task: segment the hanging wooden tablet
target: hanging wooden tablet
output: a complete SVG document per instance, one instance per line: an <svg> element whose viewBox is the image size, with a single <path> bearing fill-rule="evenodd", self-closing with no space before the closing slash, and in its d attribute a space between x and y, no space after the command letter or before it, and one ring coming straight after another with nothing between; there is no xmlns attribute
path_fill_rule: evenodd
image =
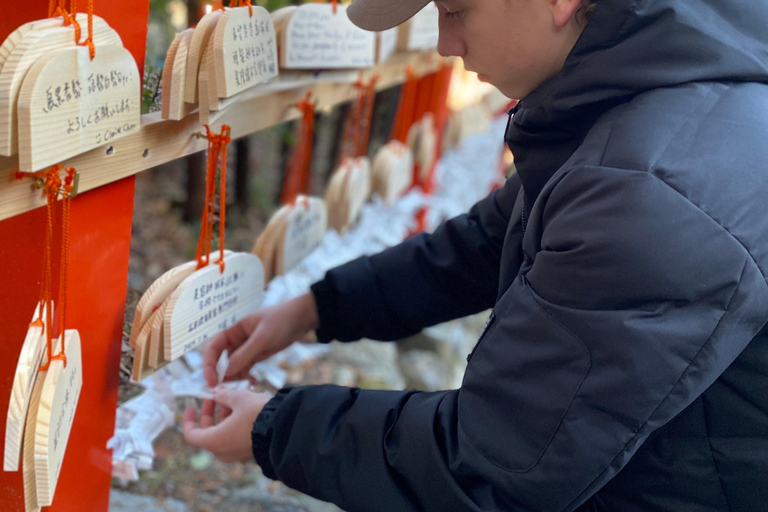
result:
<svg viewBox="0 0 768 512"><path fill-rule="evenodd" d="M150 339L153 325L158 319L162 321L161 313L165 310L162 306L152 313L147 321L141 329L135 340L134 355L131 377L133 381L139 382L155 371L149 365Z"/></svg>
<svg viewBox="0 0 768 512"><path fill-rule="evenodd" d="M135 341L144 325L147 321L150 315L155 312L180 284L197 269L198 261L191 261L175 267L165 272L162 276L155 280L152 284L144 293L137 304L135 311L131 329L131 335L129 341L130 347L136 348ZM218 251L210 253L210 262L218 262L220 255ZM225 250L225 256L231 252Z"/></svg>
<svg viewBox="0 0 768 512"><path fill-rule="evenodd" d="M273 214L264 230L257 240L252 250L252 254L256 255L261 262L264 273L264 280L265 284L272 280L276 273L275 257L276 258L278 232L284 231L284 227L291 210L291 205L284 205Z"/></svg>
<svg viewBox="0 0 768 512"><path fill-rule="evenodd" d="M419 172L418 179L422 182L427 178L431 170L433 164L437 156L437 135L432 114L428 112L420 120L413 124L409 131L406 143L410 148L413 154Z"/></svg>
<svg viewBox="0 0 768 512"><path fill-rule="evenodd" d="M208 42L215 28L217 22L222 13L220 10L215 10L206 14L198 23L194 30L190 44L187 60L184 97L186 102L194 104L198 103L198 75L203 54Z"/></svg>
<svg viewBox="0 0 768 512"><path fill-rule="evenodd" d="M168 305L168 300L157 310L158 316L151 323L151 331L149 339L149 349L148 364L150 368L156 370L167 364L164 358L164 332L163 325L165 313Z"/></svg>
<svg viewBox="0 0 768 512"><path fill-rule="evenodd" d="M377 33L377 39L376 64L387 61L392 54L396 51L398 39L398 27L394 27Z"/></svg>
<svg viewBox="0 0 768 512"><path fill-rule="evenodd" d="M218 264L211 264L188 277L171 295L164 319L164 328L165 360L174 360L183 354L205 343L218 333L234 324L244 316L258 309L263 298L264 280L264 271L258 258L251 254L235 253L224 257L225 266L223 274Z"/></svg>
<svg viewBox="0 0 768 512"><path fill-rule="evenodd" d="M328 223L327 209L324 200L314 197L299 196L287 216L282 236L278 239L277 250L275 257L276 263L276 275L281 275L293 269L321 243L325 235Z"/></svg>
<svg viewBox="0 0 768 512"><path fill-rule="evenodd" d="M277 49L277 41L272 19L267 10L262 7L248 7L228 8L221 16L214 33L214 55L218 96L222 98L228 98L253 86L266 81L278 74Z"/></svg>
<svg viewBox="0 0 768 512"><path fill-rule="evenodd" d="M19 97L24 80L33 65L42 57L63 48L75 48L74 31L72 27L63 27L61 17L40 22L18 42L10 52L0 71L0 155L9 156L18 153L18 126L17 122ZM62 104L68 101L76 94L75 85L71 81L62 81L50 84L36 93L41 95L40 101ZM120 37L101 17L93 16L94 40L98 46L123 46ZM79 14L77 18L85 27L88 17L84 14ZM80 77L70 77L75 79Z"/></svg>
<svg viewBox="0 0 768 512"><path fill-rule="evenodd" d="M363 68L373 66L375 61L375 34L357 27L347 17L346 6L338 5L336 14L331 4L307 3L298 7L287 22L282 38L279 37L281 66L288 69L312 69Z"/></svg>
<svg viewBox="0 0 768 512"><path fill-rule="evenodd" d="M335 229L340 233L346 232L357 220L363 205L370 195L371 179L370 160L366 157L345 159L332 177L326 193L326 201L329 213L328 218L329 226Z"/></svg>
<svg viewBox="0 0 768 512"><path fill-rule="evenodd" d="M52 17L28 22L18 27L5 39L0 47L0 69L10 53L17 44L30 32L41 29L59 27L63 26L63 19L60 17ZM86 14L78 13L77 18L78 23L83 23L87 22Z"/></svg>
<svg viewBox="0 0 768 512"><path fill-rule="evenodd" d="M214 47L215 41L213 35L208 41L202 60L199 73L203 75L203 69L205 69L207 96L207 106L209 111L216 111L220 110L220 100L218 92L218 86L216 78L215 57L215 51ZM202 98L199 98L201 104L203 103ZM202 95L202 91L198 94Z"/></svg>
<svg viewBox="0 0 768 512"><path fill-rule="evenodd" d="M45 325L41 322L31 324L28 329L17 364L12 384L6 423L4 458L3 471L18 471L22 448L22 438L31 395L45 351ZM41 308L38 303L33 317L33 321L40 318L45 318L45 307Z"/></svg>
<svg viewBox="0 0 768 512"><path fill-rule="evenodd" d="M140 89L141 83L135 61L130 52L120 46L98 47L92 62L87 47L66 48L53 51L37 60L24 79L19 97L19 167L25 171L35 171L137 131L140 125L141 100ZM67 83L74 86L70 96L56 96L55 91L63 89Z"/></svg>
<svg viewBox="0 0 768 512"><path fill-rule="evenodd" d="M162 106L161 114L163 119L180 120L193 111L194 106L185 102L184 98L187 58L190 44L194 29L188 29L176 35L166 55L165 64L162 80Z"/></svg>
<svg viewBox="0 0 768 512"><path fill-rule="evenodd" d="M432 1L405 23L401 25L398 37L398 49L401 51L419 51L435 49L437 46L439 31L438 27L439 13L436 5Z"/></svg>
<svg viewBox="0 0 768 512"><path fill-rule="evenodd" d="M83 371L80 336L76 330L67 330L64 334L64 352L66 356L66 366L61 359L51 361L44 382L37 415L37 423L35 431L35 476L37 491L38 506L44 507L52 504L55 492L73 423L83 381ZM58 354L62 349L61 337L58 337L54 353Z"/></svg>
<svg viewBox="0 0 768 512"><path fill-rule="evenodd" d="M47 374L47 370L40 370L34 384L25 421L23 444L23 460L22 465L25 512L38 512L42 509L38 503L35 467L35 433L37 425L38 412L43 389Z"/></svg>
<svg viewBox="0 0 768 512"><path fill-rule="evenodd" d="M387 204L391 203L405 192L411 186L413 179L413 156L409 148L404 144L396 140L392 140L380 148L373 160L372 167L372 191L378 194Z"/></svg>

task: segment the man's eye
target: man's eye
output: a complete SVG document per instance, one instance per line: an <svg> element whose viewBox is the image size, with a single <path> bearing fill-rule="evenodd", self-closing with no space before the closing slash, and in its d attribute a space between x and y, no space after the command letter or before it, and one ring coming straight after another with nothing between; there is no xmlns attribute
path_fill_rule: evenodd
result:
<svg viewBox="0 0 768 512"><path fill-rule="evenodd" d="M451 18L461 18L464 12L464 10L457 10L459 11L447 12L446 10L446 17Z"/></svg>

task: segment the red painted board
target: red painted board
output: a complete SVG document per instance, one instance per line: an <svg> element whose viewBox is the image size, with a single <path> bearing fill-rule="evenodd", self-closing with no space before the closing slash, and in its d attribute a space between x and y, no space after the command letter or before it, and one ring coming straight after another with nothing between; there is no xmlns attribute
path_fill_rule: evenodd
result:
<svg viewBox="0 0 768 512"><path fill-rule="evenodd" d="M123 316L126 291L134 192L134 178L127 179L81 194L73 200L68 290L67 325L80 331L83 347L84 384L53 504L44 510L54 512L107 512L111 472L111 452L105 447L114 430ZM45 207L0 222L0 344L3 356L0 361L0 439L4 439L6 414L15 364L39 291L45 223ZM142 71L144 59L149 4L148 0L123 0L116 2L96 0L94 13L101 16L121 35L124 46L130 50ZM21 24L47 16L47 2L34 2L22 8L8 0L0 0L5 15L0 18L0 40L4 38ZM0 512L24 511L21 473L0 472ZM84 11L87 4L81 0L78 9Z"/></svg>

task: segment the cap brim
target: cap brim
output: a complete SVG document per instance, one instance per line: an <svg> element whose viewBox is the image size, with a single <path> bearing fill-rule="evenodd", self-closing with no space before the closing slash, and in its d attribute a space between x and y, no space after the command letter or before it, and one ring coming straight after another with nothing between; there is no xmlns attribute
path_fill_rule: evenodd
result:
<svg viewBox="0 0 768 512"><path fill-rule="evenodd" d="M392 28L404 22L413 16L428 4L432 0L354 0L347 10L348 18L361 29L372 31L380 31Z"/></svg>

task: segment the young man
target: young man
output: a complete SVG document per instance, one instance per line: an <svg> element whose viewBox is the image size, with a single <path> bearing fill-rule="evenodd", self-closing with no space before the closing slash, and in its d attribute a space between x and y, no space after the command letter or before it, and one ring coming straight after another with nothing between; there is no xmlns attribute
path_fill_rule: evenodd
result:
<svg viewBox="0 0 768 512"><path fill-rule="evenodd" d="M193 410L186 413L184 429L188 442L208 448L226 460L246 460L253 454L266 475L348 510L431 511L768 511L768 284L768 4L751 0L600 0L586 24L581 0L440 0L440 53L462 57L467 66L509 96L523 98L505 134L519 172L500 190L429 235L418 236L381 254L357 260L332 271L304 297L250 316L215 340L206 355L207 379L215 384L213 364L224 349L231 353L229 377L243 376L251 366L316 327L319 340L398 339L435 323L494 307L487 326L472 354L461 389L443 392L369 391L329 386L283 389L273 399L255 394L218 394L217 401L234 412L214 426L211 403L205 404L199 427ZM423 6L425 0L355 0L349 17L365 29L382 29L403 21Z"/></svg>

